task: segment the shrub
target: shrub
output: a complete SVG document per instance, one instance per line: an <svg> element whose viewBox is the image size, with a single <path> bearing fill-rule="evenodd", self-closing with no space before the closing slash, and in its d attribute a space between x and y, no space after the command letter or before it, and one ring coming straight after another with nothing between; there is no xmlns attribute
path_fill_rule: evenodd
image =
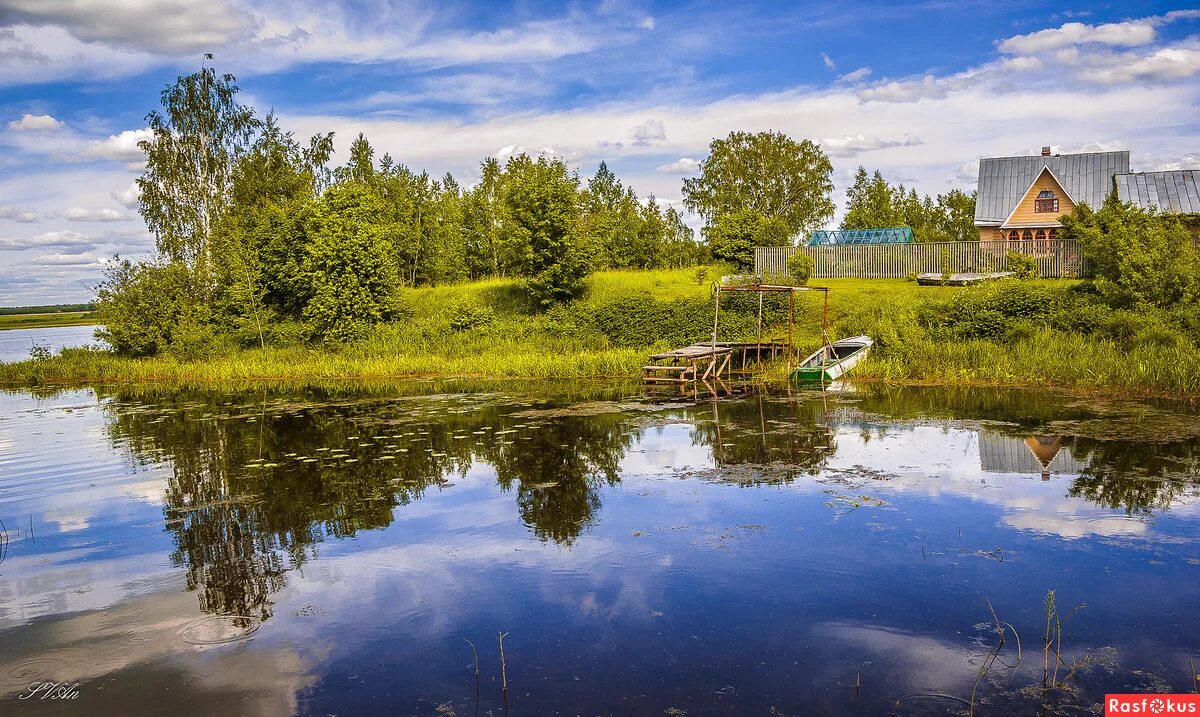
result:
<svg viewBox="0 0 1200 717"><path fill-rule="evenodd" d="M490 306L465 303L460 303L451 308L449 324L452 330L458 332L489 327L495 323L495 312Z"/></svg>
<svg viewBox="0 0 1200 717"><path fill-rule="evenodd" d="M1113 306L1131 306L1142 304L1163 307L1195 300L1200 296L1200 258L1189 231L1176 217L1164 216L1119 202L1114 193L1099 211L1093 212L1085 205L1078 206L1073 213L1063 218L1063 237L1077 240L1094 274L1093 282L1098 292Z"/></svg>
<svg viewBox="0 0 1200 717"><path fill-rule="evenodd" d="M781 219L766 217L750 209L718 215L703 231L706 244L714 259L733 264L736 270L743 271L752 268L754 264L754 249L758 246L786 246L790 240L788 228Z"/></svg>
<svg viewBox="0 0 1200 717"><path fill-rule="evenodd" d="M1008 250L1006 257L1006 262L1007 270L1014 273L1016 279L1032 279L1039 277L1039 268L1036 260L1032 257L1013 250Z"/></svg>
<svg viewBox="0 0 1200 717"><path fill-rule="evenodd" d="M181 263L132 263L127 260L117 260L107 265L104 278L98 288L97 321L105 327L97 331L97 336L119 353L131 356L150 356L165 350L177 339L210 319L208 304L201 301L191 272Z"/></svg>
<svg viewBox="0 0 1200 717"><path fill-rule="evenodd" d="M802 251L797 251L788 258L786 265L788 274L794 279L797 285L806 285L812 273L814 267L814 263L812 258Z"/></svg>

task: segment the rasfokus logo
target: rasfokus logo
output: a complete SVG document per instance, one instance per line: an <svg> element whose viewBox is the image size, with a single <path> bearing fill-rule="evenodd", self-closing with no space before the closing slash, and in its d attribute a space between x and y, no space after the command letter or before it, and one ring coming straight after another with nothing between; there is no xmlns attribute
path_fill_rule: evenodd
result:
<svg viewBox="0 0 1200 717"><path fill-rule="evenodd" d="M1105 717L1118 715L1196 715L1200 717L1200 695L1194 694L1107 694L1105 698Z"/></svg>

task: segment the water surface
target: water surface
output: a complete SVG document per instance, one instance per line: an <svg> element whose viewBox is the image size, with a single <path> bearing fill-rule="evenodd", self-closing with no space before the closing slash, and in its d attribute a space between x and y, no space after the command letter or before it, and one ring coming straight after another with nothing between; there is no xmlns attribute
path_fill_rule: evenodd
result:
<svg viewBox="0 0 1200 717"><path fill-rule="evenodd" d="M30 350L35 345L45 346L52 352L56 353L63 348L71 348L100 343L92 336L99 326L92 325L74 326L30 328L0 330L0 364L21 361L30 358Z"/></svg>
<svg viewBox="0 0 1200 717"><path fill-rule="evenodd" d="M161 392L106 390L0 394L0 514L8 540L0 567L0 705L2 714L503 714L505 676L509 714L961 715L975 690L976 714L1087 714L1107 691L1190 690L1189 657L1200 657L1199 422L1184 408L1124 401L1090 402L1046 393L877 389L839 396L772 391L722 401L646 398L635 388L409 384L374 390ZM1052 589L1063 620L1061 689L1043 690L1044 599ZM73 702L18 700L34 680L79 683ZM1008 625L1000 658L976 684L980 666L997 643L996 618Z"/></svg>

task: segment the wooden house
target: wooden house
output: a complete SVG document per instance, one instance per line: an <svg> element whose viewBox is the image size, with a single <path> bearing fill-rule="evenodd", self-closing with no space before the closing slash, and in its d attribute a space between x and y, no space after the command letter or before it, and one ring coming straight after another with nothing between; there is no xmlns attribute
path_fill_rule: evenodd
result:
<svg viewBox="0 0 1200 717"><path fill-rule="evenodd" d="M1040 155L980 159L975 219L980 240L1039 240L1054 239L1061 225L1060 216L1071 213L1077 204L1084 203L1098 208L1114 189L1114 177L1129 174L1129 151L1070 154L1051 154L1050 147L1043 147Z"/></svg>

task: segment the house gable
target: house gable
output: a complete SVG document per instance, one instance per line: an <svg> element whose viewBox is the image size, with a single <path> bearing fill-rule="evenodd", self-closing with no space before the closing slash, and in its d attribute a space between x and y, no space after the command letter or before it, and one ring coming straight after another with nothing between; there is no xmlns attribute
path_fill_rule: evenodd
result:
<svg viewBox="0 0 1200 717"><path fill-rule="evenodd" d="M1059 181L1049 167L1044 167L1013 208L1000 227L1004 228L1039 227L1060 227L1059 216L1073 212L1075 201ZM1058 212L1037 212L1037 202L1039 195L1044 192L1050 192L1058 202Z"/></svg>

